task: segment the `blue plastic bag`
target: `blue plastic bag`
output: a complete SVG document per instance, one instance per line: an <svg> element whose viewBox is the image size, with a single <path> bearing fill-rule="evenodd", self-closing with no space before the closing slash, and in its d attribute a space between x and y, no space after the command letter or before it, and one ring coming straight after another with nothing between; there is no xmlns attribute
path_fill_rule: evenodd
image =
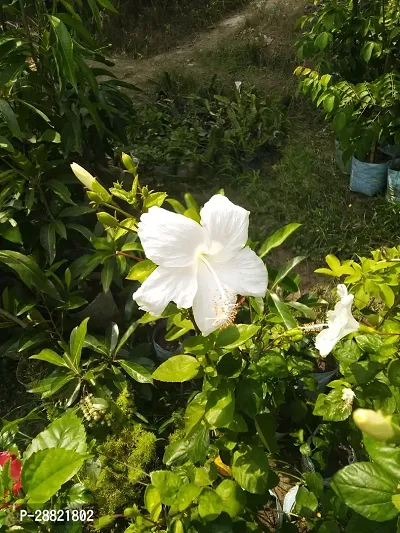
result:
<svg viewBox="0 0 400 533"><path fill-rule="evenodd" d="M373 163L363 162L353 157L351 167L350 190L354 192L358 192L369 196L373 196L381 192L385 189L387 181L388 169L390 161L383 163Z"/></svg>
<svg viewBox="0 0 400 533"><path fill-rule="evenodd" d="M386 197L388 201L396 203L400 203L400 158L391 161L389 166L388 173L388 177Z"/></svg>

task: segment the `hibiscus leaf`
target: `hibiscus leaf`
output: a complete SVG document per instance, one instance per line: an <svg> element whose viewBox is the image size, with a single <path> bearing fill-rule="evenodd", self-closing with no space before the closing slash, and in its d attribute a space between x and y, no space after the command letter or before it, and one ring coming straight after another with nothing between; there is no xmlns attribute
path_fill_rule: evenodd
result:
<svg viewBox="0 0 400 533"><path fill-rule="evenodd" d="M29 504L39 504L47 502L61 487L65 483L69 480L79 471L83 464L85 457L73 450L58 448L49 448L32 454L23 464L22 475L22 483L24 491Z"/></svg>
<svg viewBox="0 0 400 533"><path fill-rule="evenodd" d="M67 413L50 424L47 428L34 438L24 453L24 462L34 453L43 449L56 448L60 448L72 450L81 454L86 453L86 436L84 427L80 419L74 413Z"/></svg>
<svg viewBox="0 0 400 533"><path fill-rule="evenodd" d="M260 330L260 326L255 325L239 324L237 325L232 325L220 331L216 340L216 347L225 349L230 351L246 343L250 339Z"/></svg>

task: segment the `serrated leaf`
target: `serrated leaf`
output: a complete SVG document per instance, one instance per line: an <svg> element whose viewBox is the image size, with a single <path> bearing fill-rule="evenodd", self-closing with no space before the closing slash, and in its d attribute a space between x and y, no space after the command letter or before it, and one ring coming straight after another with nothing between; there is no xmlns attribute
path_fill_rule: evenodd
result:
<svg viewBox="0 0 400 533"><path fill-rule="evenodd" d="M26 461L32 454L44 449L55 448L61 448L75 451L79 454L85 454L87 450L86 441L86 435L84 427L81 420L74 413L67 413L53 422L43 431L34 438L24 453L24 461Z"/></svg>
<svg viewBox="0 0 400 533"><path fill-rule="evenodd" d="M347 466L335 474L332 481L331 486L337 495L352 509L367 519L382 522L392 519L398 514L398 510L392 502L392 498L397 492L398 480L389 476L382 470L380 466L370 463L360 462Z"/></svg>
<svg viewBox="0 0 400 533"><path fill-rule="evenodd" d="M68 481L79 471L83 464L85 458L75 451L61 448L51 448L35 452L24 462L21 475L23 488L26 495L27 500L30 505L41 504L46 502Z"/></svg>

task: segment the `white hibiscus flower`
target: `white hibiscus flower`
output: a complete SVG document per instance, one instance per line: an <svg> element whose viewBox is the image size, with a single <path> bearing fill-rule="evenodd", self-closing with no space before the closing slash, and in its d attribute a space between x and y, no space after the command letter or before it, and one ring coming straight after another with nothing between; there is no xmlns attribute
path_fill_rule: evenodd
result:
<svg viewBox="0 0 400 533"><path fill-rule="evenodd" d="M161 315L168 303L172 301L180 308L193 308L195 322L204 336L233 322L237 309L237 295L261 297L265 295L268 282L267 270L264 263L250 248L245 246L248 236L249 212L229 201L224 195L216 194L206 203L200 212L201 220L200 224L187 217L154 206L146 213L142 215L138 227L138 234L147 257L153 261L158 267L132 296L140 308L156 316Z"/></svg>
<svg viewBox="0 0 400 533"><path fill-rule="evenodd" d="M348 294L347 287L343 284L341 284L336 287L341 300L335 305L334 311L328 311L327 315L328 319L327 328L319 333L316 338L316 347L322 357L327 356L333 349L337 342L347 335L358 330L359 324L352 315L351 309L355 295Z"/></svg>

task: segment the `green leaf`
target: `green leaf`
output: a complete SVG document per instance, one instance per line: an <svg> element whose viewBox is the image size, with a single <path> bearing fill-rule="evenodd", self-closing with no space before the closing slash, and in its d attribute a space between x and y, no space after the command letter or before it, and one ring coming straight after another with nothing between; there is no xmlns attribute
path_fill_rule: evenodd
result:
<svg viewBox="0 0 400 533"><path fill-rule="evenodd" d="M2 115L5 121L13 136L21 140L25 137L24 136L20 129L16 116L13 110L8 102L4 99L0 97L0 115Z"/></svg>
<svg viewBox="0 0 400 533"><path fill-rule="evenodd" d="M106 261L102 269L101 276L101 282L104 294L105 293L107 293L109 289L112 282L114 271L114 260L112 259L107 261Z"/></svg>
<svg viewBox="0 0 400 533"><path fill-rule="evenodd" d="M315 45L321 50L325 49L328 45L332 38L331 34L327 32L323 32L319 34L315 40Z"/></svg>
<svg viewBox="0 0 400 533"><path fill-rule="evenodd" d="M75 451L79 454L85 454L87 450L86 441L86 435L84 427L81 420L74 413L67 413L53 422L43 431L34 438L24 453L24 461L26 461L32 454L45 449L56 448L61 448Z"/></svg>
<svg viewBox="0 0 400 533"><path fill-rule="evenodd" d="M239 410L240 410L250 417L253 418L262 410L264 402L263 397L263 391L262 384L255 379L245 378L240 380L236 388L236 402Z"/></svg>
<svg viewBox="0 0 400 533"><path fill-rule="evenodd" d="M335 106L335 102L336 100L335 95L331 94L330 94L324 99L323 104L324 108L327 113L331 113L333 110Z"/></svg>
<svg viewBox="0 0 400 533"><path fill-rule="evenodd" d="M119 14L119 12L112 4L109 0L97 0L100 6L101 6L106 9L110 12L115 14Z"/></svg>
<svg viewBox="0 0 400 533"><path fill-rule="evenodd" d="M223 511L229 514L230 518L234 518L242 514L246 505L246 494L240 486L236 482L232 480L226 479L221 482L216 488L216 492L220 497L223 503Z"/></svg>
<svg viewBox="0 0 400 533"><path fill-rule="evenodd" d="M366 62L368 63L370 60L372 56L373 51L375 47L375 43L370 41L371 42L366 42L363 46L361 50L361 55Z"/></svg>
<svg viewBox="0 0 400 533"><path fill-rule="evenodd" d="M222 500L218 493L214 490L209 488L204 488L201 493L198 499L198 510L200 517L207 521L212 521L216 519L221 513L224 509Z"/></svg>
<svg viewBox="0 0 400 533"><path fill-rule="evenodd" d="M196 377L200 368L200 364L196 358L185 354L177 355L170 358L158 367L153 374L153 378L159 381L168 382L183 382L188 381Z"/></svg>
<svg viewBox="0 0 400 533"><path fill-rule="evenodd" d="M245 445L241 445L239 449L234 452L232 466L232 473L234 478L243 489L253 494L265 494L271 489L278 484L279 480L275 473L271 471L269 466L268 457L263 448Z"/></svg>
<svg viewBox="0 0 400 533"><path fill-rule="evenodd" d="M79 471L83 464L84 458L75 451L61 448L49 448L32 454L23 464L22 473L22 485L29 505L41 504L47 502L61 487L65 483L71 479Z"/></svg>
<svg viewBox="0 0 400 533"><path fill-rule="evenodd" d="M88 0L88 3L91 10L96 23L98 29L101 30L101 23L100 12L96 2L96 0Z"/></svg>
<svg viewBox="0 0 400 533"><path fill-rule="evenodd" d="M169 198L165 200L168 203L172 206L175 212L179 214L184 214L184 213L186 210L186 208L178 201L174 199Z"/></svg>
<svg viewBox="0 0 400 533"><path fill-rule="evenodd" d="M199 393L188 405L186 408L184 417L186 434L189 435L192 431L202 419L205 413L206 401L204 397L206 395Z"/></svg>
<svg viewBox="0 0 400 533"><path fill-rule="evenodd" d="M141 261L134 265L130 270L125 279L140 281L138 282L143 283L147 277L158 267L151 261L147 259L142 261Z"/></svg>
<svg viewBox="0 0 400 533"><path fill-rule="evenodd" d="M189 484L182 486L179 491L177 497L177 503L179 511L182 512L188 508L192 503L199 495L202 490L202 488L190 482Z"/></svg>
<svg viewBox="0 0 400 533"><path fill-rule="evenodd" d="M62 13L58 12L57 16L65 25L69 26L74 30L91 46L96 47L96 44L92 37L90 33L85 27L80 20L66 13Z"/></svg>
<svg viewBox="0 0 400 533"><path fill-rule="evenodd" d="M329 520L327 521L322 523L321 527L318 529L318 533L341 533L341 529L337 522ZM363 529L363 533L368 533L364 531Z"/></svg>
<svg viewBox="0 0 400 533"><path fill-rule="evenodd" d="M159 491L157 490L155 486L149 484L146 488L144 498L144 503L146 508L150 514L152 513L155 508L161 504L161 500Z"/></svg>
<svg viewBox="0 0 400 533"><path fill-rule="evenodd" d="M259 257L262 258L269 253L270 250L281 245L293 232L302 225L298 223L292 223L285 226L277 231L264 242L258 252Z"/></svg>
<svg viewBox="0 0 400 533"><path fill-rule="evenodd" d="M313 516L316 511L318 507L318 501L315 495L304 487L299 487L296 497L295 512L306 518Z"/></svg>
<svg viewBox="0 0 400 533"><path fill-rule="evenodd" d="M261 374L267 378L286 378L289 374L288 366L286 361L282 355L272 350L268 350L270 351L265 352L265 355L261 357L257 363L256 362L257 369Z"/></svg>
<svg viewBox="0 0 400 533"><path fill-rule="evenodd" d="M389 520L397 516L398 511L392 501L392 496L396 494L398 481L385 473L379 465L361 462L347 466L335 474L331 486L337 495L352 509L367 519L382 522Z"/></svg>
<svg viewBox="0 0 400 533"><path fill-rule="evenodd" d="M400 360L398 359L391 361L391 362L388 367L387 371L388 377L389 380L391 385L395 387L400 387Z"/></svg>
<svg viewBox="0 0 400 533"><path fill-rule="evenodd" d="M75 206L73 207L69 207L62 210L59 215L61 217L76 217L91 213L94 213L95 211L92 207L86 206Z"/></svg>
<svg viewBox="0 0 400 533"><path fill-rule="evenodd" d="M139 364L128 361L123 360L119 360L118 362L125 372L136 381L140 383L153 383L152 377L148 370Z"/></svg>
<svg viewBox="0 0 400 533"><path fill-rule="evenodd" d="M59 133L53 129L50 128L45 130L38 140L42 142L49 142L57 144L61 143L61 137Z"/></svg>
<svg viewBox="0 0 400 533"><path fill-rule="evenodd" d="M160 207L163 203L167 196L167 194L162 192L156 192L148 195L144 200L143 207L144 209L148 209L153 206L157 206Z"/></svg>
<svg viewBox="0 0 400 533"><path fill-rule="evenodd" d="M235 409L235 398L231 385L226 382L222 382L217 389L208 394L208 400L206 406L205 418L209 425L214 428L221 428L226 426L232 422Z"/></svg>
<svg viewBox="0 0 400 533"><path fill-rule="evenodd" d="M396 530L396 521L394 520L387 522L378 522L369 520L363 517L358 514L353 514L349 521L345 530L345 533L394 533Z"/></svg>
<svg viewBox="0 0 400 533"><path fill-rule="evenodd" d="M268 449L270 453L278 453L278 446L276 440L276 425L275 418L272 413L261 413L255 417L255 424L257 431L259 437L263 445Z"/></svg>
<svg viewBox="0 0 400 533"><path fill-rule="evenodd" d="M73 363L76 369L79 367L80 363L82 350L84 345L85 338L87 331L87 324L90 318L90 317L83 319L80 325L74 328L71 333L70 338L70 355Z"/></svg>
<svg viewBox="0 0 400 533"><path fill-rule="evenodd" d="M383 364L376 361L359 361L354 363L350 364L350 368L353 374L356 381L359 385L363 385L369 382L384 368Z"/></svg>
<svg viewBox="0 0 400 533"><path fill-rule="evenodd" d="M151 482L159 492L162 503L166 505L174 505L177 500L177 495L179 490L183 484L182 480L176 473L169 471L152 471L150 477L151 475Z"/></svg>
<svg viewBox="0 0 400 533"><path fill-rule="evenodd" d="M387 307L392 307L394 304L395 300L395 296L393 291L392 288L384 283L380 283L379 287L382 298L384 302Z"/></svg>
<svg viewBox="0 0 400 533"><path fill-rule="evenodd" d="M72 201L70 192L68 188L61 181L54 179L47 181L46 186L48 187L67 204L75 205L76 204Z"/></svg>
<svg viewBox="0 0 400 533"><path fill-rule="evenodd" d="M52 264L55 258L56 254L56 235L55 228L53 224L48 224L40 228L40 241L47 255L50 266Z"/></svg>
<svg viewBox="0 0 400 533"><path fill-rule="evenodd" d="M63 71L67 79L75 89L77 89L74 60L73 42L67 29L63 22L58 18L54 16L50 16L50 20L55 32L58 44L58 50L60 54L62 62Z"/></svg>
<svg viewBox="0 0 400 533"><path fill-rule="evenodd" d="M297 256L292 259L285 264L287 265L282 266L279 270L272 286L271 289L274 289L279 283L282 280L300 263L306 258L303 256Z"/></svg>
<svg viewBox="0 0 400 533"><path fill-rule="evenodd" d="M29 386L28 392L33 393L37 393L42 395L42 399L47 398L51 396L57 392L66 385L66 384L75 379L75 375L72 373L65 373L62 375L56 376L52 376L39 381L35 382Z"/></svg>
<svg viewBox="0 0 400 533"><path fill-rule="evenodd" d="M346 114L342 111L341 111L336 114L334 119L335 131L338 133L343 130L346 125L347 121L347 119Z"/></svg>
<svg viewBox="0 0 400 533"><path fill-rule="evenodd" d="M321 498L324 490L324 482L323 478L320 473L316 472L305 472L303 476L307 484L308 489L318 498Z"/></svg>
<svg viewBox="0 0 400 533"><path fill-rule="evenodd" d="M352 404L345 401L341 398L343 393L342 388L332 390L328 395L323 394L319 394L314 409L313 414L317 416L322 416L324 421L342 421L347 419L350 415L352 411Z"/></svg>
<svg viewBox="0 0 400 533"><path fill-rule="evenodd" d="M0 224L0 235L5 239L11 242L18 244L22 244L22 237L19 229L18 226L12 226L11 224L7 223L2 223L4 224Z"/></svg>
<svg viewBox="0 0 400 533"><path fill-rule="evenodd" d="M255 325L240 324L236 325L232 325L220 331L216 340L216 347L231 351L232 350L246 343L250 339L260 330L260 326Z"/></svg>
<svg viewBox="0 0 400 533"><path fill-rule="evenodd" d="M280 299L277 294L268 291L274 305L279 315L282 319L285 325L288 330L297 328L297 323L290 311L290 308L282 301Z"/></svg>
<svg viewBox="0 0 400 533"><path fill-rule="evenodd" d="M62 357L55 352L49 349L44 349L38 354L31 356L30 359L35 359L45 361L57 366L63 367L67 367L68 369L68 365L66 362Z"/></svg>
<svg viewBox="0 0 400 533"><path fill-rule="evenodd" d="M372 461L381 467L382 470L392 477L400 480L400 449L398 445L392 445L382 441L378 441L364 434L363 437L365 447Z"/></svg>
<svg viewBox="0 0 400 533"><path fill-rule="evenodd" d="M40 291L57 300L60 299L60 295L54 286L39 267L34 259L29 256L26 256L18 252L7 250L2 250L0 253L0 261L4 263L17 272L22 281L31 289Z"/></svg>
<svg viewBox="0 0 400 533"><path fill-rule="evenodd" d="M61 220L54 220L52 224L54 225L55 230L61 238L66 239L67 239L67 235L66 228L64 224Z"/></svg>

